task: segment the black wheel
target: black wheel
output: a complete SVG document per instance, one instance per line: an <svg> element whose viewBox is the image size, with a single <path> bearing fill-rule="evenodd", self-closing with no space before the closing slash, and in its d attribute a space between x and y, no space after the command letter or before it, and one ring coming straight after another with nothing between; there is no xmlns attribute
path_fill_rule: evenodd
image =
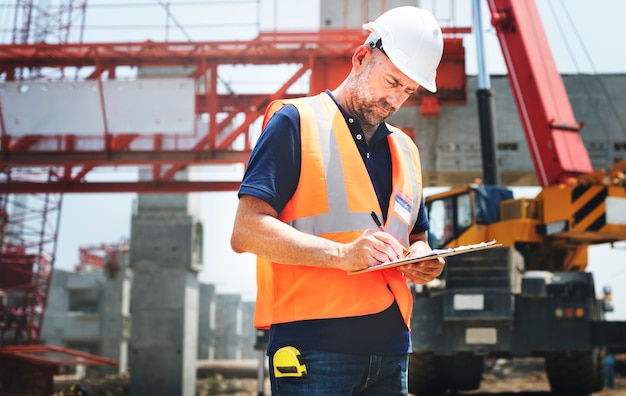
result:
<svg viewBox="0 0 626 396"><path fill-rule="evenodd" d="M449 388L458 391L466 391L478 389L482 380L484 362L482 357L471 355L457 355L452 358L450 381Z"/></svg>
<svg viewBox="0 0 626 396"><path fill-rule="evenodd" d="M604 388L606 372L605 371L605 357L606 351L602 348L594 348L595 364L595 376L594 381L593 392L598 392L603 390Z"/></svg>
<svg viewBox="0 0 626 396"><path fill-rule="evenodd" d="M409 355L408 384L409 393L421 396L434 396L444 394L447 388L448 380L449 365L446 358L441 357L437 357L431 352L415 352Z"/></svg>
<svg viewBox="0 0 626 396"><path fill-rule="evenodd" d="M557 395L578 396L589 395L593 392L595 385L595 381L597 374L594 353L589 351L585 352L557 352L547 354L545 359L546 365L546 371L553 395Z"/></svg>

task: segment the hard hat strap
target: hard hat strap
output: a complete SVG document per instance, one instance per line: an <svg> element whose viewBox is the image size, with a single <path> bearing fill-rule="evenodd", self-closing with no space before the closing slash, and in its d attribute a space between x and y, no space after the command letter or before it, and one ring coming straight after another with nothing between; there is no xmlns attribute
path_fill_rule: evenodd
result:
<svg viewBox="0 0 626 396"><path fill-rule="evenodd" d="M385 51L384 51L381 38L378 38L377 42L371 41L369 43L370 48L378 48L386 57L387 55Z"/></svg>

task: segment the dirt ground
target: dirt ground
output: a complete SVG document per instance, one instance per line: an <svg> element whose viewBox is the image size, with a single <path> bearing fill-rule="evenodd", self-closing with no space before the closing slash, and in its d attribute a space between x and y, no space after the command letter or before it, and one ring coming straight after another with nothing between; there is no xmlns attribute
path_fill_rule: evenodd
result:
<svg viewBox="0 0 626 396"><path fill-rule="evenodd" d="M550 396L549 384L540 364L531 361L530 363L505 363L490 369L484 374L480 389L475 391L458 393L459 396L464 395L537 396ZM271 395L267 380L261 392L257 389L257 378L225 378L219 374L212 374L198 379L196 392L197 396L248 396ZM72 384L79 383L87 389L87 396L116 396L129 395L129 378L122 376L116 376L100 379L82 379L63 377L55 378L55 390L58 392ZM608 389L592 394L596 396L626 396L626 373L616 373L615 389Z"/></svg>

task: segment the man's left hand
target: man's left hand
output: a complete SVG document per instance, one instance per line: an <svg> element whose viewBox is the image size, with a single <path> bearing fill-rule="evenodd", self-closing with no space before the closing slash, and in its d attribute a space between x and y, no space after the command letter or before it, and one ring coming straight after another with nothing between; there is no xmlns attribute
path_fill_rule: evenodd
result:
<svg viewBox="0 0 626 396"><path fill-rule="evenodd" d="M425 284L433 280L442 273L445 262L444 258L438 258L430 260L400 266L396 267L407 276L406 277L414 283L419 284Z"/></svg>

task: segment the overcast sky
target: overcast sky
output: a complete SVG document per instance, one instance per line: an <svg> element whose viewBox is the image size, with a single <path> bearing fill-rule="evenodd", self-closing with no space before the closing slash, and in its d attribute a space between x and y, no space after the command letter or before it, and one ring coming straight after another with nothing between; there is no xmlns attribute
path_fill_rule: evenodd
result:
<svg viewBox="0 0 626 396"><path fill-rule="evenodd" d="M236 39L245 40L254 38L259 30L305 30L317 28L319 19L319 1L265 0L246 0L226 2L135 0L131 4L146 3L139 7L122 5L122 1L89 0L83 41L90 42L138 41L149 39L156 41L184 41L188 39L199 41ZM611 42L620 43L626 6L623 0L556 0L537 2L557 66L562 73L626 73L625 51L612 47ZM65 194L58 238L56 267L70 270L78 262L78 246L115 242L130 235L131 207L136 194ZM219 293L241 293L247 301L255 298L255 274L253 257L247 254L237 255L230 250L229 239L237 203L236 192L201 194L202 206L200 216L205 225L204 266L201 276L202 281L216 284ZM613 284L616 312L608 318L626 320L626 288L617 287L626 281L626 247L620 243L617 250L605 246L592 248L590 270L595 273L597 290L604 284ZM490 20L487 5L483 0L482 6L488 71L493 74L505 74L506 70ZM422 3L425 8L430 8L443 23L465 26L471 23L471 1L459 0L454 11L448 8L431 0ZM473 36L465 36L467 74L476 74L476 57ZM13 26L10 12L16 1L0 1L0 26ZM241 167L223 167L219 173L225 178L241 178ZM224 69L222 77L237 85L237 73L231 69ZM10 32L6 29L0 32L0 43L10 42ZM170 2L171 17L167 18L163 4ZM538 191L530 189L518 193L524 195ZM245 81L241 81L238 86L244 89ZM90 178L104 176L94 173ZM195 2L203 5L190 6Z"/></svg>

